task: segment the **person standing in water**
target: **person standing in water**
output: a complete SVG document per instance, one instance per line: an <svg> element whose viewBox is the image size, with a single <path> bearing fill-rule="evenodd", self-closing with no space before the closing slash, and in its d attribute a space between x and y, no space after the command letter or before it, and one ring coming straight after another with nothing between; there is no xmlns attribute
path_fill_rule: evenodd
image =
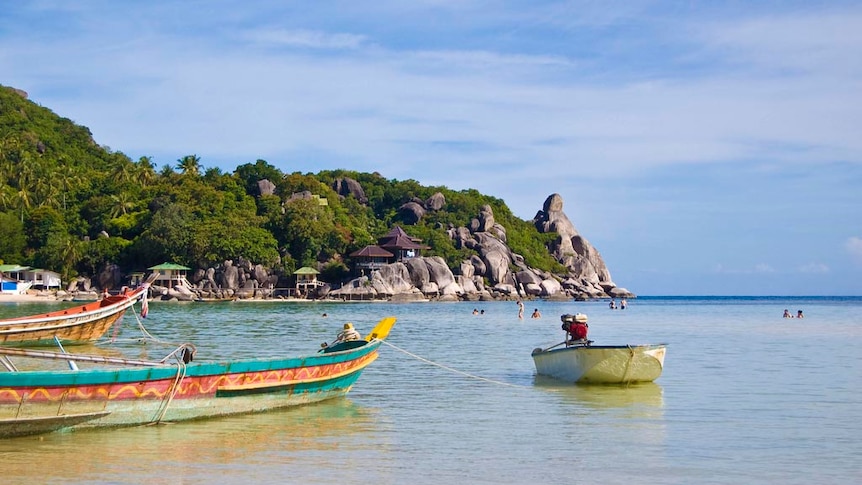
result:
<svg viewBox="0 0 862 485"><path fill-rule="evenodd" d="M518 317L519 319L523 319L524 313L524 304L520 301L522 300L517 300L518 310Z"/></svg>

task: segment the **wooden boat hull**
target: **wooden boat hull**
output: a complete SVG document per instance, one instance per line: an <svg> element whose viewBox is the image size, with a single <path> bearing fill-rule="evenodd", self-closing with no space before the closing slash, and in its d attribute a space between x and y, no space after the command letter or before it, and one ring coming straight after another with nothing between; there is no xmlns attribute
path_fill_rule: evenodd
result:
<svg viewBox="0 0 862 485"><path fill-rule="evenodd" d="M148 292L149 283L137 289L78 306L52 312L23 317L0 320L0 344L21 344L36 345L53 343L56 336L63 344L99 340L122 315Z"/></svg>
<svg viewBox="0 0 862 485"><path fill-rule="evenodd" d="M582 384L627 384L653 381L661 375L666 353L666 344L647 344L649 345L591 346L574 346L547 350L535 349L532 354L537 373L568 382Z"/></svg>
<svg viewBox="0 0 862 485"><path fill-rule="evenodd" d="M0 437L48 432L60 428L75 428L129 426L168 421L179 421L262 411L311 403L345 395L358 379L363 369L376 359L381 340L374 339L335 346L315 355L297 358L249 360L225 363L210 363L168 364L150 367L0 373ZM70 421L68 425L49 419L68 416Z"/></svg>

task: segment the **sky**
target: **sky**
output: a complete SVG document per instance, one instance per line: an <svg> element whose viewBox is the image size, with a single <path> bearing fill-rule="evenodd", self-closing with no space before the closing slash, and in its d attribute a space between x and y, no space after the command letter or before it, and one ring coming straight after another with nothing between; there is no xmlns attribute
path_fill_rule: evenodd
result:
<svg viewBox="0 0 862 485"><path fill-rule="evenodd" d="M158 169L194 153L205 167L229 171L260 158L287 173L340 169L380 173L383 177L458 190L473 189L503 200L520 219L531 220L550 194L561 194L567 217L604 258L615 284L639 295L862 295L862 5L857 1L470 1L431 0L356 2L264 0L111 1L0 0L0 84L25 90L32 101L90 129L97 143L132 157L151 156Z"/></svg>

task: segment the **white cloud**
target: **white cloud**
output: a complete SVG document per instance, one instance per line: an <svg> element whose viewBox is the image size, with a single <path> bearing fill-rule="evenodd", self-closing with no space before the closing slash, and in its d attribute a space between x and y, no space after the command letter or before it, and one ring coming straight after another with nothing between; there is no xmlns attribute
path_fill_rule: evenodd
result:
<svg viewBox="0 0 862 485"><path fill-rule="evenodd" d="M302 30L272 29L268 30L253 30L240 37L254 42L279 46L287 46L326 49L356 49L362 46L366 40L366 36L346 33L329 33L320 31Z"/></svg>
<svg viewBox="0 0 862 485"><path fill-rule="evenodd" d="M776 271L769 265L764 263L760 263L756 265L755 264L754 271L756 273L772 273Z"/></svg>
<svg viewBox="0 0 862 485"><path fill-rule="evenodd" d="M862 238L856 237L851 237L847 239L844 245L845 249L855 263L862 265Z"/></svg>
<svg viewBox="0 0 862 485"><path fill-rule="evenodd" d="M803 273L822 274L829 273L830 269L828 265L821 263L809 263L798 268L799 272Z"/></svg>
<svg viewBox="0 0 862 485"><path fill-rule="evenodd" d="M773 273L776 271L771 266L765 263L759 263L750 268L727 268L720 264L716 264L713 269L713 273L726 274L758 274Z"/></svg>

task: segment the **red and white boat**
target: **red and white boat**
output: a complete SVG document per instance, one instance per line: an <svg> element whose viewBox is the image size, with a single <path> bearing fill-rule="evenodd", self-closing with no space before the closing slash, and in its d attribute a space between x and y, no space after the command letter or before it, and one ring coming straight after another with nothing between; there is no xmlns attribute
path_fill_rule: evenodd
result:
<svg viewBox="0 0 862 485"><path fill-rule="evenodd" d="M126 289L118 295L107 296L100 300L73 307L46 313L0 320L0 344L47 344L56 342L77 343L97 340L102 337L113 324L124 315L125 311L140 300L142 304L142 316L146 314L146 299L150 284L158 273L152 273L141 286L133 289Z"/></svg>

